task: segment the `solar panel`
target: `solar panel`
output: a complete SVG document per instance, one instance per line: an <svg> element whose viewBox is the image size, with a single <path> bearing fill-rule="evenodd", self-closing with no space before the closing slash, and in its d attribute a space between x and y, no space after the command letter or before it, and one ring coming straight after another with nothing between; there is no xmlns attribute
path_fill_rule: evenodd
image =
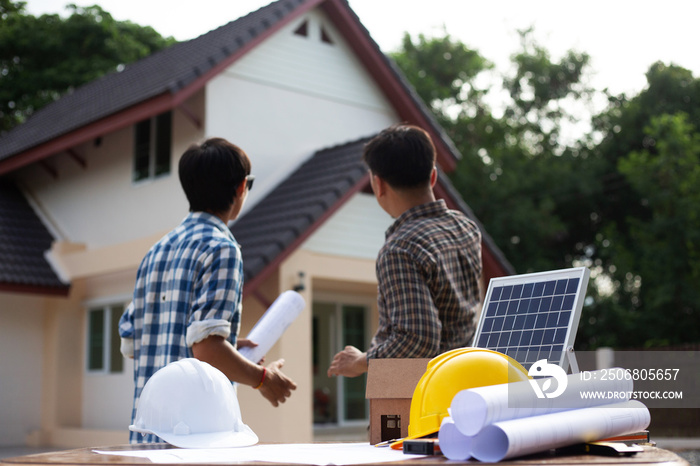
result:
<svg viewBox="0 0 700 466"><path fill-rule="evenodd" d="M546 359L550 363L559 365L566 370L568 368L567 349L573 346L589 279L590 271L585 267L494 278L490 281L474 339L474 346L494 350L505 354L515 359L527 369L536 361Z"/></svg>

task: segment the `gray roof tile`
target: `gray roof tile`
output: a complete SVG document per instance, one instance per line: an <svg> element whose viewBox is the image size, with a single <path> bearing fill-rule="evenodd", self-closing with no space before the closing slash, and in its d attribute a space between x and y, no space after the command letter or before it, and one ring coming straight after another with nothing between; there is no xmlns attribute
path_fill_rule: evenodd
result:
<svg viewBox="0 0 700 466"><path fill-rule="evenodd" d="M68 288L60 280L44 257L44 252L50 248L54 238L33 210L20 191L12 181L6 178L0 178L0 283L6 287L18 286L27 287L55 288L57 292Z"/></svg>

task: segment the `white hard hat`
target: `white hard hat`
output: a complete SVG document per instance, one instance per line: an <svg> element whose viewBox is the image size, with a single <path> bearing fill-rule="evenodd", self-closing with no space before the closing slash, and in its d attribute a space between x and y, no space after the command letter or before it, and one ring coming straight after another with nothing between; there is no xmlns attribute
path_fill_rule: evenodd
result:
<svg viewBox="0 0 700 466"><path fill-rule="evenodd" d="M229 380L221 371L206 363L194 358L188 358L171 363L157 371L145 384L138 403L135 422L128 428L136 432L154 434L172 445L183 448L215 448L248 446L258 443L258 437L249 427L242 422L240 409L235 390Z"/></svg>

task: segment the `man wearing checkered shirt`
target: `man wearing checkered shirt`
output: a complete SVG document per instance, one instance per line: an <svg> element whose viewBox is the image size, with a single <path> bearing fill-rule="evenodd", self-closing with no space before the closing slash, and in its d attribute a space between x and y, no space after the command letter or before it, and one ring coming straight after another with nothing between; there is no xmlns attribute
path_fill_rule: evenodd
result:
<svg viewBox="0 0 700 466"><path fill-rule="evenodd" d="M240 247L226 224L239 215L254 179L249 158L244 151L224 139L212 138L199 145L193 145L183 155L179 163L179 177L190 206L190 211L181 224L165 236L150 249L139 267L132 301L119 321L123 355L134 358L135 397L132 422L141 392L148 379L159 369L170 363L184 358L195 357L219 369L232 381L255 387L274 406L284 402L296 387L295 383L280 371L284 362L281 358L265 367L247 360L238 351L239 347L256 343L237 338L241 319L243 272ZM131 431L131 442L159 442L153 434L145 437Z"/></svg>
<svg viewBox="0 0 700 466"><path fill-rule="evenodd" d="M468 346L475 330L475 313L480 301L479 282L482 270L481 253L481 234L476 224L460 212L448 209L443 199L437 201L432 190L438 178L435 163L435 149L429 135L420 128L408 125L388 127L366 145L362 156L369 168L371 185L379 205L396 220L386 233L386 241L379 253L377 263L379 326L366 353L350 345L335 356L328 370L328 375L358 376L367 371L369 358L431 358L451 349Z"/></svg>

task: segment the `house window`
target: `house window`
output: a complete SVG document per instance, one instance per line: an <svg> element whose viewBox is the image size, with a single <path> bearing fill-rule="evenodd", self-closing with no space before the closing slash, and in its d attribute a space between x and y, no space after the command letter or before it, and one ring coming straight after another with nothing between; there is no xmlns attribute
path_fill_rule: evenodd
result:
<svg viewBox="0 0 700 466"><path fill-rule="evenodd" d="M325 28L321 27L321 38L322 42L332 45L334 44L334 42L330 36L326 31Z"/></svg>
<svg viewBox="0 0 700 466"><path fill-rule="evenodd" d="M313 307L313 391L314 423L318 425L350 425L360 422L364 423L368 418L368 403L365 397L366 374L352 378L343 377L327 378L326 372L334 355L347 345L352 345L362 350L366 349L367 339L367 325L369 309L367 305L350 304L338 302L314 302Z"/></svg>
<svg viewBox="0 0 700 466"><path fill-rule="evenodd" d="M124 305L112 305L103 307L91 308L88 313L87 369L91 372L114 373L121 373L123 369L123 357L120 350L121 341L118 333L119 321L124 311Z"/></svg>
<svg viewBox="0 0 700 466"><path fill-rule="evenodd" d="M308 36L308 21L304 21L298 28L294 30L294 34L299 36L306 37Z"/></svg>
<svg viewBox="0 0 700 466"><path fill-rule="evenodd" d="M172 113L166 112L153 118L141 121L135 125L134 134L134 152L133 181L138 181L156 178L170 173L171 157Z"/></svg>

